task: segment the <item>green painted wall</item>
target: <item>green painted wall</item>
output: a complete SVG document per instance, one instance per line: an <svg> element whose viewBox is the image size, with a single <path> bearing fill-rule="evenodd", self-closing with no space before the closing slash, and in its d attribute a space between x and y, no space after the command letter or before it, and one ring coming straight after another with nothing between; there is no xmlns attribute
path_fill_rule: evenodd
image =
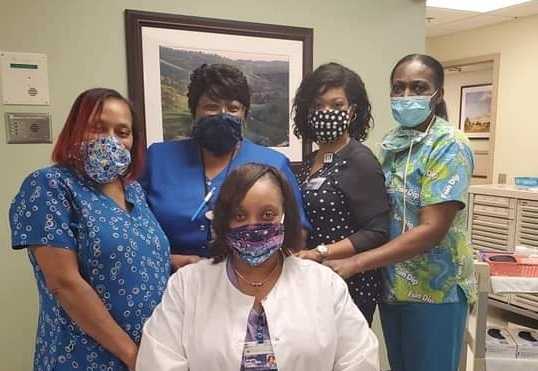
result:
<svg viewBox="0 0 538 371"><path fill-rule="evenodd" d="M269 1L243 0L214 1L140 0L14 0L2 0L0 7L0 50L41 53L47 54L48 58L51 105L47 107L29 106L7 106L0 104L0 118L7 112L51 112L53 120L53 138L57 137L72 102L78 93L88 88L102 86L114 88L123 93L127 93L127 80L123 12L126 8L178 14L306 27L314 28L314 66L330 61L337 61L357 71L365 81L373 106L375 126L368 143L374 147L383 133L392 125L388 105L388 75L393 64L404 54L424 50L424 2L419 0L273 0ZM34 169L48 165L52 146L47 144L6 145L5 131L0 128L0 168L4 177L0 194L0 295L2 301L0 320L0 369L8 371L31 370L38 301L34 280L25 252L11 252L7 214L10 203L24 176Z"/></svg>

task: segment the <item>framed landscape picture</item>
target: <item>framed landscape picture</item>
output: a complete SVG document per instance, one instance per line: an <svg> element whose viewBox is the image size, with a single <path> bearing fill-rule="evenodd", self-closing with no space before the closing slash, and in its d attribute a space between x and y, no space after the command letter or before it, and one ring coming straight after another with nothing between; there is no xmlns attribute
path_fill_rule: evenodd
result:
<svg viewBox="0 0 538 371"><path fill-rule="evenodd" d="M479 85L470 85L461 87L460 106L460 115L459 128L470 138L489 138L491 127L492 93L492 84L481 84Z"/></svg>
<svg viewBox="0 0 538 371"><path fill-rule="evenodd" d="M310 145L304 144L293 135L290 113L293 96L304 75L312 70L312 53L313 29L275 25L126 10L125 15L129 96L142 113L145 123L145 133L147 144L164 140L180 140L190 136L193 121L187 104L187 90L191 72L202 64L223 63L236 66L246 75L251 91L251 106L244 129L244 136L256 143L270 147L285 154L294 162L300 162L305 154L309 153Z"/></svg>

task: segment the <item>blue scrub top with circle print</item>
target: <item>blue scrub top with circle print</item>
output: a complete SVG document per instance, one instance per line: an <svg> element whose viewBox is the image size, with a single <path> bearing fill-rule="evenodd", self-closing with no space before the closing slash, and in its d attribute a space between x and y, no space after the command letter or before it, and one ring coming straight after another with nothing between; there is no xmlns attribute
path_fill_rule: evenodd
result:
<svg viewBox="0 0 538 371"><path fill-rule="evenodd" d="M160 301L170 274L169 242L147 204L143 192L138 182L126 183L124 187L126 202L132 206L131 212L124 211L117 203L77 175L74 171L57 165L33 172L24 181L10 208L10 218L13 249L20 249L38 245L73 250L77 255L80 274L93 288L115 321L138 344L140 340L143 324ZM35 350L34 370L127 370L124 364L83 332L70 318L47 288L43 274L40 270L32 251L27 249L35 273L40 301L40 308Z"/></svg>

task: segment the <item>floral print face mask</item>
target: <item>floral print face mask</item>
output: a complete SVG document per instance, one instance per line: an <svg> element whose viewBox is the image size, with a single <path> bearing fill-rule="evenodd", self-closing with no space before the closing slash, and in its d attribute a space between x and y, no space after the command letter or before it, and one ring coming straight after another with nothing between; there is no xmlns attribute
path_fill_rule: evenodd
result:
<svg viewBox="0 0 538 371"><path fill-rule="evenodd" d="M258 223L256 224L250 224L231 229L228 234L227 239L228 244L245 263L251 266L258 266L262 264L275 252L280 249L284 240L284 225L281 223Z"/></svg>
<svg viewBox="0 0 538 371"><path fill-rule="evenodd" d="M84 170L87 176L99 184L108 183L113 181L125 174L131 162L131 158L130 151L114 136L100 136L100 137L87 141L82 144L82 150L84 165Z"/></svg>

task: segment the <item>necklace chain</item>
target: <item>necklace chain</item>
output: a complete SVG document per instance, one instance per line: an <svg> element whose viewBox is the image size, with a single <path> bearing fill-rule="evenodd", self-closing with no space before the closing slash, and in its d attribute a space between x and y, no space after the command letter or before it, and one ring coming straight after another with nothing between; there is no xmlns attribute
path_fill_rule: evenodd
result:
<svg viewBox="0 0 538 371"><path fill-rule="evenodd" d="M248 279L239 272L232 264L232 268L234 272L235 272L237 276L252 286L258 288L264 285L272 276L277 269L278 266L280 262L280 258L279 258L274 267L267 277L261 281L252 281Z"/></svg>

